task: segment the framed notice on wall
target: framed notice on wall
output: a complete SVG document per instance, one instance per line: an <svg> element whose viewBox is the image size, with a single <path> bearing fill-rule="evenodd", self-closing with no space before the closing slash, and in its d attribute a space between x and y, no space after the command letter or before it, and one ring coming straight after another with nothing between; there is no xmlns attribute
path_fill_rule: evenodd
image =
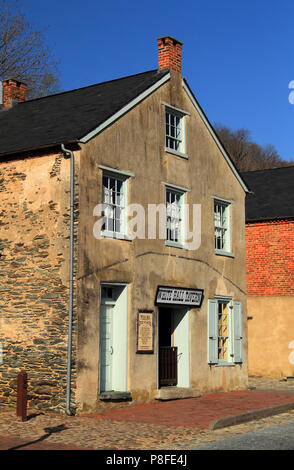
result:
<svg viewBox="0 0 294 470"><path fill-rule="evenodd" d="M154 353L154 327L153 310L139 310L137 316L137 353L143 353L150 354Z"/></svg>

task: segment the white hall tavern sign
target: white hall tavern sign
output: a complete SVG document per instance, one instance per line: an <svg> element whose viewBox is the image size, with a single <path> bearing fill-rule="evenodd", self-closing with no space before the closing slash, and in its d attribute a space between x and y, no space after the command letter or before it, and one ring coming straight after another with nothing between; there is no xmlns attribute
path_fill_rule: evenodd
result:
<svg viewBox="0 0 294 470"><path fill-rule="evenodd" d="M203 289L196 289L186 288L172 287L158 286L156 295L155 304L160 306L167 305L178 305L194 307L200 307L202 303L203 297Z"/></svg>

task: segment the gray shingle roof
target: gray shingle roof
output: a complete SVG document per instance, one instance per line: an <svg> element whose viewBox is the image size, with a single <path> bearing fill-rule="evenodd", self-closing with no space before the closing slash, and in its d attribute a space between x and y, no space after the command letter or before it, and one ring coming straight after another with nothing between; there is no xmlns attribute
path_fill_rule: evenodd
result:
<svg viewBox="0 0 294 470"><path fill-rule="evenodd" d="M155 84L168 73L169 69L159 70L154 70L86 87L17 104L8 110L0 111L0 155L3 155L65 143L75 142L100 125L150 87Z"/></svg>
<svg viewBox="0 0 294 470"><path fill-rule="evenodd" d="M246 194L246 220L248 221L277 219L294 217L294 166L246 172L241 174L250 189L255 194Z"/></svg>

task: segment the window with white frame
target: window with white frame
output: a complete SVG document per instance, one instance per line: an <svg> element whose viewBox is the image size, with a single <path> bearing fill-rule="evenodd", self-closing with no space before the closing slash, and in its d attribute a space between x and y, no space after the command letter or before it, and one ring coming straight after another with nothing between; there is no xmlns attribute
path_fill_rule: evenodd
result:
<svg viewBox="0 0 294 470"><path fill-rule="evenodd" d="M126 235L126 217L127 195L127 178L122 175L103 171L102 195L103 211L104 222L102 226L102 234L119 238L120 238Z"/></svg>
<svg viewBox="0 0 294 470"><path fill-rule="evenodd" d="M180 111L169 108L166 108L165 115L165 144L167 150L171 150L178 153L185 153L184 138L184 113L181 113Z"/></svg>
<svg viewBox="0 0 294 470"><path fill-rule="evenodd" d="M184 191L176 190L166 186L166 241L170 243L181 245L184 241L184 226L183 207L185 195Z"/></svg>
<svg viewBox="0 0 294 470"><path fill-rule="evenodd" d="M230 332L229 328L230 322L229 307L229 303L222 301L218 301L218 360L225 361L229 362L231 358L229 357L230 353Z"/></svg>
<svg viewBox="0 0 294 470"><path fill-rule="evenodd" d="M215 251L219 253L223 252L226 253L231 253L230 218L230 203L214 199L214 229Z"/></svg>
<svg viewBox="0 0 294 470"><path fill-rule="evenodd" d="M232 299L218 298L208 300L208 361L210 364L227 365L231 365L242 362L242 312L241 303L237 301L233 302Z"/></svg>

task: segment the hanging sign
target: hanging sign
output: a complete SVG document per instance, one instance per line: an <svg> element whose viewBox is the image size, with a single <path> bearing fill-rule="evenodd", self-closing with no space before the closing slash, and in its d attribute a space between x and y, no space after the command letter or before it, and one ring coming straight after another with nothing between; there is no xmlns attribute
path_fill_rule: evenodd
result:
<svg viewBox="0 0 294 470"><path fill-rule="evenodd" d="M176 287L170 287L158 286L155 302L156 305L178 305L194 307L200 307L203 299L203 289L180 288Z"/></svg>
<svg viewBox="0 0 294 470"><path fill-rule="evenodd" d="M137 353L153 353L154 351L153 341L154 337L153 313L153 311L149 310L139 310L137 318Z"/></svg>

